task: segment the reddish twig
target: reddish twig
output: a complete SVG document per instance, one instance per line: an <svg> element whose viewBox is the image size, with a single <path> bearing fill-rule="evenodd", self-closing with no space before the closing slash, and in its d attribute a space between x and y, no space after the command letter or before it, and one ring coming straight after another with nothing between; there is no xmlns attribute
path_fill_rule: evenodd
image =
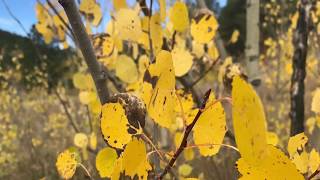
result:
<svg viewBox="0 0 320 180"><path fill-rule="evenodd" d="M206 105L209 98L210 92L211 94L211 89L209 89L205 94L203 98L203 100L198 112L191 124L187 126L183 136L183 138L179 147L176 151L171 159L163 171L158 178L159 179L161 180L168 172L173 166L179 156L187 146L188 141L187 140L188 137L193 128L201 115Z"/></svg>
<svg viewBox="0 0 320 180"><path fill-rule="evenodd" d="M320 173L320 169L318 169L310 175L307 179L308 180L310 180L314 177Z"/></svg>
<svg viewBox="0 0 320 180"><path fill-rule="evenodd" d="M177 31L174 31L172 37L171 48L171 52L173 50L176 43L176 37Z"/></svg>

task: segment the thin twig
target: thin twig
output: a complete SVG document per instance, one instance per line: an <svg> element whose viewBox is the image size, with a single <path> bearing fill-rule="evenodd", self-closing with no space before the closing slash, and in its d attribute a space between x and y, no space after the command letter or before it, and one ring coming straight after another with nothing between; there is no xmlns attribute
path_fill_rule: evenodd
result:
<svg viewBox="0 0 320 180"><path fill-rule="evenodd" d="M2 0L3 3L7 11L10 15L17 23L20 27L25 33L28 37L28 31L26 30L21 22L12 12L5 0Z"/></svg>
<svg viewBox="0 0 320 180"><path fill-rule="evenodd" d="M79 163L77 164L85 171L87 176L92 180L94 180L87 169L83 164Z"/></svg>
<svg viewBox="0 0 320 180"><path fill-rule="evenodd" d="M238 151L240 150L235 147L231 145L225 144L193 144L195 145L190 145L184 148L186 149L190 149L194 148L205 147L210 146L208 147L217 146L221 146L229 148L234 150L238 152L240 152Z"/></svg>
<svg viewBox="0 0 320 180"><path fill-rule="evenodd" d="M62 106L67 117L76 133L79 133L80 131L73 119L68 109L67 105L60 95L58 91L56 90L58 89L54 89L54 93L57 97L59 101Z"/></svg>
<svg viewBox="0 0 320 180"><path fill-rule="evenodd" d="M157 150L159 149L153 144L152 140L149 139L151 138L148 138L143 132L141 135L142 139L143 139L152 146L152 148L156 151L159 156L161 160L164 160L163 154L159 151L161 150Z"/></svg>
<svg viewBox="0 0 320 180"><path fill-rule="evenodd" d="M199 78L195 80L191 85L191 87L195 86L198 82L204 78L215 66L219 61L220 63L221 58L218 57L211 65L200 77L197 77Z"/></svg>
<svg viewBox="0 0 320 180"><path fill-rule="evenodd" d="M93 128L92 119L90 113L89 106L87 105L85 105L87 113L89 124L90 129L90 133L93 132Z"/></svg>
<svg viewBox="0 0 320 180"><path fill-rule="evenodd" d="M151 24L152 12L153 0L150 0L149 14L148 18L149 16L148 21L148 37L149 41L150 55L150 63L153 63L154 61L154 53L152 41L151 32Z"/></svg>
<svg viewBox="0 0 320 180"><path fill-rule="evenodd" d="M110 95L107 86L106 77L105 79L106 74L110 73L105 69L103 73L101 66L97 60L93 47L93 46L82 22L81 17L76 4L74 0L59 0L60 5L61 4L65 11L77 40L80 49L82 53L95 84L97 91L101 104L105 104L108 100Z"/></svg>
<svg viewBox="0 0 320 180"><path fill-rule="evenodd" d="M320 169L318 169L310 175L307 179L308 180L310 180L314 177L320 173Z"/></svg>
<svg viewBox="0 0 320 180"><path fill-rule="evenodd" d="M176 36L177 32L176 29L173 33L172 37L171 48L171 52L174 48L176 43Z"/></svg>
<svg viewBox="0 0 320 180"><path fill-rule="evenodd" d="M159 179L161 180L168 172L173 166L179 156L187 146L188 141L187 140L187 139L189 135L199 118L203 111L202 111L205 107L209 98L210 92L211 94L211 89L209 89L205 94L203 98L203 101L199 110L197 114L191 124L187 126L186 130L185 130L183 138L179 147L174 154L170 161L165 168L158 178Z"/></svg>
<svg viewBox="0 0 320 180"><path fill-rule="evenodd" d="M68 24L59 13L58 11L50 1L51 0L46 0L46 1L49 6L58 17L65 27L66 28L68 29L71 34L71 37L73 41L75 41L75 37L71 28Z"/></svg>

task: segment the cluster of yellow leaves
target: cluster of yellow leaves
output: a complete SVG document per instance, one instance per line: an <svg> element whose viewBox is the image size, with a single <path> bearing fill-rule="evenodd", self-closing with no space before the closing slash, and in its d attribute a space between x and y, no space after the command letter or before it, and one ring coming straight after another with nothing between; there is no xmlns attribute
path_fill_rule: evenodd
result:
<svg viewBox="0 0 320 180"><path fill-rule="evenodd" d="M101 105L96 93L94 83L92 77L88 74L80 72L73 75L73 83L76 88L80 91L79 94L79 99L82 104L87 105L93 114L98 115L101 111Z"/></svg>
<svg viewBox="0 0 320 180"><path fill-rule="evenodd" d="M118 180L122 172L123 174L133 178L137 175L139 179L147 179L148 175L148 171L150 171L151 167L147 159L146 148L144 142L135 138L129 142L120 156L118 158L116 151L110 148L105 148L100 150L96 158L96 166L98 170L100 175L102 178L107 177L111 178L113 180Z"/></svg>
<svg viewBox="0 0 320 180"><path fill-rule="evenodd" d="M290 137L287 148L290 158L300 172L304 174L308 172L311 174L312 173L316 171L319 167L320 162L320 158L319 154L314 148L309 152L308 153L305 147L305 146L308 141L307 137L303 132L292 137Z"/></svg>
<svg viewBox="0 0 320 180"><path fill-rule="evenodd" d="M82 0L79 7L80 12L82 12L85 16L87 20L91 22L94 26L98 26L102 18L102 12L100 6L96 1L97 0Z"/></svg>
<svg viewBox="0 0 320 180"><path fill-rule="evenodd" d="M233 109L232 108L234 130L236 142L240 152L241 157L237 162L237 167L242 175L241 179L303 179L303 176L298 171L295 166L285 154L278 149L271 145L268 145L267 140L267 132L265 122L265 116L262 104L258 96L252 87L238 76L233 79L232 87Z"/></svg>
<svg viewBox="0 0 320 180"><path fill-rule="evenodd" d="M49 11L50 7L46 4L42 4L38 3L36 5L36 14L38 21L36 25L36 28L38 32L42 35L44 39L47 44L52 43L53 39L57 39L63 44L64 48L65 48L69 47L66 41L66 32L65 34L66 29L64 23L63 25L63 21L64 21L68 23L67 18L64 12L59 10L58 14L53 14ZM61 17L63 20L62 22Z"/></svg>

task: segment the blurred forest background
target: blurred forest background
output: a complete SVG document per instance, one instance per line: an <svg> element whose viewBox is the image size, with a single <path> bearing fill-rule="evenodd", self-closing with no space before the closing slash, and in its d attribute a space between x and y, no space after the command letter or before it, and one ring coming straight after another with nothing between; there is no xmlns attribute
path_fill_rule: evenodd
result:
<svg viewBox="0 0 320 180"><path fill-rule="evenodd" d="M93 113L91 108L79 95L79 88L75 87L75 75L79 72L86 72L86 65L70 36L71 32L68 32L64 42L55 38L49 41L38 31L35 24L32 28L25 30L27 34L23 36L0 30L0 179L59 179L55 165L57 154L66 148L77 149L74 145L74 134L81 132L87 134L92 144L83 163L95 178L100 179L95 167L95 153L105 145L99 129L99 113ZM210 11L214 12L219 24L218 33L224 49L218 49L221 60L214 67L205 56L213 57L218 56L210 54L210 47L205 46L201 52L189 41L186 46L192 47L193 65L187 77L200 76L205 74L190 90L195 91L200 96L209 88L213 88L218 96L230 96L228 89L228 83L221 78L230 71L233 64L240 67L243 72L254 85L263 102L268 123L270 141L285 150L290 133L290 97L291 77L293 72L292 63L295 45L293 42L298 0L260 0L258 22L257 51L255 65L250 65L251 61L247 61L246 49L248 38L248 8L246 0L228 0L222 8L216 0L205 0L205 5ZM305 67L306 71L304 98L304 131L310 139L308 146L320 151L320 117L311 109L312 99L316 91L320 86L320 57L319 42L320 28L319 23L320 11L316 12L310 25L310 29L308 44L308 50ZM189 174L206 179L236 179L238 175L234 165L238 155L231 150L222 148L217 156L211 157L196 157L197 151L190 152L184 156L193 168ZM109 88L112 93L120 92L118 85L121 81L111 69ZM202 8L198 1L186 0L189 10L189 16L193 17ZM5 0L1 0L0 5L5 7L8 13L19 24L19 17L15 15L15 6L9 7ZM78 169L74 179L85 179L85 173ZM124 46L123 54L128 54L133 52L130 46ZM55 14L46 1L40 1L53 15ZM98 28L92 27L91 32L102 33L105 28ZM167 137L162 148L166 148L165 144L173 141L174 137ZM235 144L233 138L226 138L225 143ZM107 17L109 9L103 9ZM57 6L57 2L52 0L52 5ZM166 1L170 6L175 1ZM97 146L93 143L97 138ZM227 110L229 104L224 104Z"/></svg>

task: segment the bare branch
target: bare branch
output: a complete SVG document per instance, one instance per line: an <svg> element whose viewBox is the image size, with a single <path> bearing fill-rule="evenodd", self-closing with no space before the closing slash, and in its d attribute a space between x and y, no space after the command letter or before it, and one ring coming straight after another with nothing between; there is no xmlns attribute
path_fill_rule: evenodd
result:
<svg viewBox="0 0 320 180"><path fill-rule="evenodd" d="M97 60L93 47L93 46L82 22L81 17L76 4L74 0L59 0L60 5L61 4L65 11L70 23L79 46L90 72L93 79L94 80L97 91L101 104L105 104L108 100L110 95L109 96L109 92L107 88L107 84L105 76L109 73L108 72L105 68L104 72L104 74L101 66Z"/></svg>
<svg viewBox="0 0 320 180"><path fill-rule="evenodd" d="M54 93L57 97L59 101L62 106L67 117L76 133L79 133L80 131L73 119L69 111L66 103L62 98L57 90L58 89L54 89Z"/></svg>
<svg viewBox="0 0 320 180"><path fill-rule="evenodd" d="M7 11L10 15L17 23L24 32L25 32L26 36L28 36L28 32L25 28L23 24L21 22L12 12L5 0L2 0L3 3Z"/></svg>

